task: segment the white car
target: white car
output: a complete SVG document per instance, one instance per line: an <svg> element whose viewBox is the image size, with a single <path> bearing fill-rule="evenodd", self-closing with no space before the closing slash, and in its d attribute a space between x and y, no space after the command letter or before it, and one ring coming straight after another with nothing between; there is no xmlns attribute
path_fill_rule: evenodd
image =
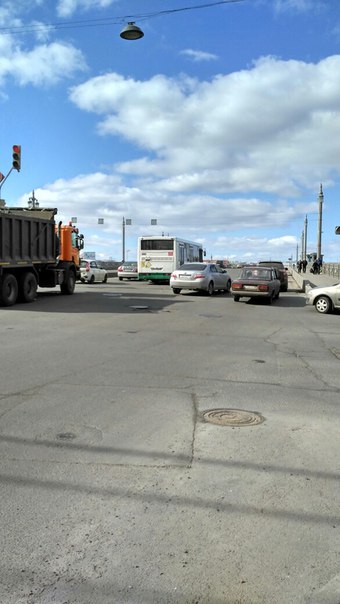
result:
<svg viewBox="0 0 340 604"><path fill-rule="evenodd" d="M225 269L223 269L218 265L211 263L208 264L200 262L190 262L184 264L172 273L170 279L170 286L173 290L174 294L180 294L181 290L205 291L210 297L215 291L220 290L229 292L231 285L231 278Z"/></svg>
<svg viewBox="0 0 340 604"><path fill-rule="evenodd" d="M107 273L106 269L102 268L95 260L81 260L80 267L80 281L85 284L86 282L91 284L95 282L100 282L107 283Z"/></svg>
<svg viewBox="0 0 340 604"><path fill-rule="evenodd" d="M324 286L312 288L306 293L306 305L314 305L316 310L320 313L325 314L335 309L340 309L340 283L337 283L331 286Z"/></svg>

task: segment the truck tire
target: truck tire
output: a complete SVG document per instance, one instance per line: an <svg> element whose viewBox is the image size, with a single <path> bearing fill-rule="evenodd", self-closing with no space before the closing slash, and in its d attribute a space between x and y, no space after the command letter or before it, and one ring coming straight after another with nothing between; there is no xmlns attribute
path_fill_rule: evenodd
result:
<svg viewBox="0 0 340 604"><path fill-rule="evenodd" d="M25 271L21 276L19 282L19 299L24 302L29 303L35 300L37 293L37 281L35 275L30 271Z"/></svg>
<svg viewBox="0 0 340 604"><path fill-rule="evenodd" d="M9 273L4 275L0 282L0 304L3 306L10 306L15 304L17 300L18 294L18 283L16 278L13 274Z"/></svg>
<svg viewBox="0 0 340 604"><path fill-rule="evenodd" d="M64 295L71 295L73 294L75 289L76 279L74 271L70 268L66 273L65 277L65 281L60 286L61 293Z"/></svg>

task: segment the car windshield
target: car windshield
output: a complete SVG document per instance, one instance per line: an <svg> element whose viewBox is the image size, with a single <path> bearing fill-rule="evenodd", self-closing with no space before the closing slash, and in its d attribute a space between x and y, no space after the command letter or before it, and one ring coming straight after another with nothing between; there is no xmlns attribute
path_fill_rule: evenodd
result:
<svg viewBox="0 0 340 604"><path fill-rule="evenodd" d="M241 278L246 279L255 279L270 280L271 278L271 272L270 270L251 268L247 268L242 271Z"/></svg>
<svg viewBox="0 0 340 604"><path fill-rule="evenodd" d="M203 263L186 263L182 265L181 266L178 270L201 271L202 271L206 269L207 265Z"/></svg>

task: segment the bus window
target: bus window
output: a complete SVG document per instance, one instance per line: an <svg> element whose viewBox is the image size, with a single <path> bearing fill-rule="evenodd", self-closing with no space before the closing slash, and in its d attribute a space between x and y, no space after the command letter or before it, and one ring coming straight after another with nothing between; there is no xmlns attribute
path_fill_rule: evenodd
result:
<svg viewBox="0 0 340 604"><path fill-rule="evenodd" d="M141 250L173 250L174 248L174 243L172 239L159 239L151 240L153 239L143 240L142 238L141 243Z"/></svg>

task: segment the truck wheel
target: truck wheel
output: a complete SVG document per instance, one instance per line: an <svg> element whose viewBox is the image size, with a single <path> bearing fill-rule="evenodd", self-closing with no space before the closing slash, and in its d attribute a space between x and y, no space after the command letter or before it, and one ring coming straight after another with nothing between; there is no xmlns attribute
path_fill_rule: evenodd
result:
<svg viewBox="0 0 340 604"><path fill-rule="evenodd" d="M36 298L37 290L37 281L35 276L32 272L28 271L21 276L19 283L19 297L22 301L27 303L32 302Z"/></svg>
<svg viewBox="0 0 340 604"><path fill-rule="evenodd" d="M67 270L65 278L65 282L60 285L61 293L65 295L71 295L74 293L76 280L75 278L75 274L73 270Z"/></svg>
<svg viewBox="0 0 340 604"><path fill-rule="evenodd" d="M17 280L13 274L6 274L0 282L0 304L4 306L10 306L15 304L17 300L18 294L18 284Z"/></svg>

